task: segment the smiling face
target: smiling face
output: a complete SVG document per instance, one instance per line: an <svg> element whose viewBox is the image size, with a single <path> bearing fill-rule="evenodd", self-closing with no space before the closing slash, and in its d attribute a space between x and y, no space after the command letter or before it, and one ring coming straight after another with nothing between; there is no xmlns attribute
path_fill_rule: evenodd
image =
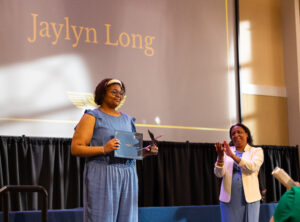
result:
<svg viewBox="0 0 300 222"><path fill-rule="evenodd" d="M237 149L242 150L246 147L247 143L248 135L242 127L238 126L234 126L231 131L231 139L233 143Z"/></svg>
<svg viewBox="0 0 300 222"><path fill-rule="evenodd" d="M107 106L114 109L119 105L124 95L124 91L121 88L119 84L113 84L108 87L107 87L102 104L102 105Z"/></svg>

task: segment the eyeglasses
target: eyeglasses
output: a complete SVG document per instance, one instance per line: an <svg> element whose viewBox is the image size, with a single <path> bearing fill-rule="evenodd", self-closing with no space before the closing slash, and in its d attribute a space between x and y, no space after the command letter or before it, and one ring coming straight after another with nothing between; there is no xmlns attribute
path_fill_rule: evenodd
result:
<svg viewBox="0 0 300 222"><path fill-rule="evenodd" d="M113 90L109 92L114 96L117 96L119 93L120 97L123 97L125 95L124 91Z"/></svg>

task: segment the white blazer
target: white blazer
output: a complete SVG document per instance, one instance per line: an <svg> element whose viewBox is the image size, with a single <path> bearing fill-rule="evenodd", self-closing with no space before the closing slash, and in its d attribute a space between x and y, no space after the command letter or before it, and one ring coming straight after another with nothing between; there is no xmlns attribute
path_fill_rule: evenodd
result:
<svg viewBox="0 0 300 222"><path fill-rule="evenodd" d="M251 203L257 201L261 199L261 193L260 193L258 177L259 170L264 160L264 156L262 148L256 148L251 146L247 144L242 155L240 163L238 165L242 171L242 182L244 191L245 199L247 203ZM225 154L224 155L224 163L223 167L220 167L215 164L214 172L216 176L220 178L223 177L221 187L220 195L219 200L223 202L229 202L231 197L231 189L233 168L234 160ZM232 152L235 153L236 149L235 147L231 147Z"/></svg>

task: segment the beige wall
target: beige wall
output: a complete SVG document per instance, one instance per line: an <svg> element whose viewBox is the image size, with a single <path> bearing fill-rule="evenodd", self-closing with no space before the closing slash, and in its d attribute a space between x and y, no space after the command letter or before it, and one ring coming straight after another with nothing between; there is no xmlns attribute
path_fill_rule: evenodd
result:
<svg viewBox="0 0 300 222"><path fill-rule="evenodd" d="M287 98L285 92L285 86L282 35L280 0L239 0L240 12L239 16L240 20L240 49L241 67L240 71L242 92L242 114L243 122L249 126L253 135L255 144L282 145L289 145L288 130Z"/></svg>
<svg viewBox="0 0 300 222"><path fill-rule="evenodd" d="M261 96L243 94L243 109L244 123L250 128L253 133L254 144L261 145L285 145L289 144L288 138L288 134L287 129L288 129L287 106L287 102L286 98L281 98L269 96Z"/></svg>
<svg viewBox="0 0 300 222"><path fill-rule="evenodd" d="M300 26L299 4L299 0L281 0L282 31L283 41L284 68L287 93L288 115L289 139L289 145L300 145ZM299 147L299 164L300 162L300 146Z"/></svg>
<svg viewBox="0 0 300 222"><path fill-rule="evenodd" d="M280 5L280 0L240 0L240 23L248 23L249 30L245 30L241 25L240 33L240 37L244 38L245 34L241 32L247 32L250 40L240 39L241 44L250 44L250 49L246 51L239 51L242 57L244 53L248 53L250 58L245 64L242 64L242 68L251 68L252 74L249 81L253 84L274 86L278 86L280 87L285 86L284 77L283 59L282 40ZM246 48L242 45L240 45L241 49Z"/></svg>

